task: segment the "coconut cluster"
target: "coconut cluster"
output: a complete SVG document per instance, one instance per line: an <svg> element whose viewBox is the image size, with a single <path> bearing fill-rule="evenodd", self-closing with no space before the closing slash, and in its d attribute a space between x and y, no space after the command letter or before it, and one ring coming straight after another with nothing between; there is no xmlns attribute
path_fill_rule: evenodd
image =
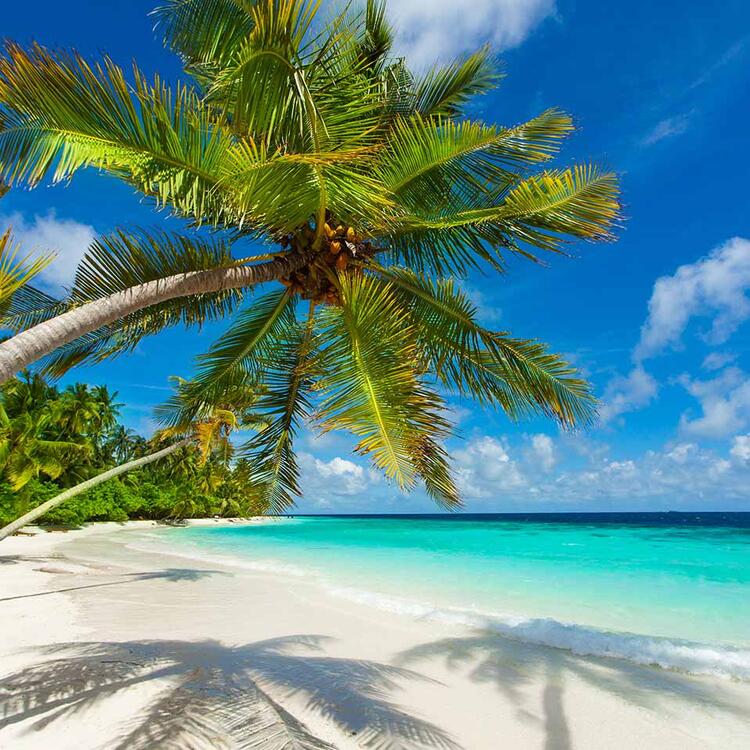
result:
<svg viewBox="0 0 750 750"><path fill-rule="evenodd" d="M362 261L373 255L373 249L370 243L363 240L353 227L335 223L329 219L323 226L322 242L311 263L297 270L287 277L280 279L281 283L288 287L303 298L326 304L335 305L340 303L338 290L330 278L338 272L343 272L352 267L355 261ZM315 240L315 231L306 225L301 231L282 239L282 246L297 251L311 249Z"/></svg>

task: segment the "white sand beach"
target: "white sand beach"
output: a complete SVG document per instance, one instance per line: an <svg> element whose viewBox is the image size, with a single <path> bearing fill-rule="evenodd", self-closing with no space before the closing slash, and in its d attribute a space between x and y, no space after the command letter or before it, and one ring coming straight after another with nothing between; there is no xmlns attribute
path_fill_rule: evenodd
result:
<svg viewBox="0 0 750 750"><path fill-rule="evenodd" d="M569 652L515 642L496 635L385 612L341 599L306 581L154 552L142 552L129 546L146 524L98 524L79 531L15 537L0 543L0 747L16 750L121 749L313 748L575 750L729 750L750 747L750 684L637 666L622 660L577 657Z"/></svg>

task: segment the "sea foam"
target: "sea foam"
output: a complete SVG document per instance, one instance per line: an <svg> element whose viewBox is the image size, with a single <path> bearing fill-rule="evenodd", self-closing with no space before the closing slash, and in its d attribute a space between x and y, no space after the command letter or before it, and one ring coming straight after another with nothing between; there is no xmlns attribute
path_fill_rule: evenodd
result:
<svg viewBox="0 0 750 750"><path fill-rule="evenodd" d="M570 651L577 655L621 659L642 665L653 666L701 675L707 675L750 681L750 650L722 645L715 645L662 637L602 630L578 624L562 622L551 618L528 618L447 607L435 607L425 604L353 589L328 586L332 593L362 604L426 620L469 627L473 629L492 632L514 640Z"/></svg>
<svg viewBox="0 0 750 750"><path fill-rule="evenodd" d="M426 603L338 585L302 567L274 560L253 560L238 556L207 553L193 546L183 552L159 543L159 536L153 534L154 544L128 544L129 548L193 559L261 573L272 573L305 579L323 587L330 594L364 605L414 618L495 633L514 640L569 651L576 655L619 659L646 666L652 666L695 674L750 681L750 650L724 645L709 644L670 638L604 630L549 618L525 618L513 615L450 607L436 607Z"/></svg>

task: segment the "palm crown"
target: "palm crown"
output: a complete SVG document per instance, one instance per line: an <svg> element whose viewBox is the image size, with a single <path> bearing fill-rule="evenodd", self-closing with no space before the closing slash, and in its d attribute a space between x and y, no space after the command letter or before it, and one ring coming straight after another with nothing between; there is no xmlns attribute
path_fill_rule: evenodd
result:
<svg viewBox="0 0 750 750"><path fill-rule="evenodd" d="M595 411L589 387L568 364L539 344L483 328L473 305L453 280L476 268L503 272L508 253L535 258L538 251L561 251L570 239L606 240L618 215L617 178L590 165L534 172L554 155L573 127L570 117L553 108L515 127L498 127L467 118L463 109L471 97L493 88L498 78L488 49L418 76L391 55L392 36L382 3L370 0L360 14L346 11L325 23L313 0L170 0L154 12L169 47L180 55L194 84L172 89L135 71L132 85L109 59L93 67L79 57L10 45L0 65L0 177L10 184L37 184L49 174L64 181L81 167L94 167L128 182L161 207L218 232L211 236L121 231L95 242L81 265L68 300L57 301L28 286L17 294L6 322L20 329L33 327L75 308L95 309L96 301L167 279L191 279L187 292L143 294L143 304L124 306L116 327L112 311L77 330L45 363L56 374L85 359L101 359L130 349L144 336L178 323L193 325L231 313L242 300L242 288L259 281L281 282L239 312L228 330L199 361L191 390L196 405L219 401L227 389L253 386L269 425L242 448L270 508L285 508L300 491L292 439L302 423L311 419L322 430L346 429L358 437L357 449L406 490L421 480L437 502L453 507L460 501L441 442L451 431L441 394L457 393L503 409L513 418L540 411L568 427L587 423ZM236 248L246 236L271 244L266 255L239 258Z"/></svg>

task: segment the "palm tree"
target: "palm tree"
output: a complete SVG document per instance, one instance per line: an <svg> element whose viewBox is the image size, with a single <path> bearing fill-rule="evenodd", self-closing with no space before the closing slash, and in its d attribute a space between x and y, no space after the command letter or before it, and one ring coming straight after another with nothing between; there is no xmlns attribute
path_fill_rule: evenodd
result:
<svg viewBox="0 0 750 750"><path fill-rule="evenodd" d="M35 413L25 412L12 416L8 414L4 405L0 402L0 465L15 491L21 490L31 480L44 476L50 479L58 479L74 462L83 460L90 452L90 445L83 441L51 438L49 434L55 423L55 410L50 408Z"/></svg>
<svg viewBox="0 0 750 750"><path fill-rule="evenodd" d="M247 287L273 281L277 286L240 313L229 330L200 361L193 395L212 399L237 384L263 389L261 402L272 425L243 449L271 508L282 509L300 493L292 440L301 421L312 419L322 430L345 429L359 437L357 449L406 490L421 480L435 500L453 508L460 502L441 443L451 430L438 389L504 409L513 419L534 411L554 417L566 428L588 423L596 409L589 388L571 366L540 344L482 327L473 306L451 278L476 270L504 272L508 256L564 251L566 241L608 239L619 214L617 177L592 165L534 171L553 157L573 127L571 117L553 108L520 125L502 128L465 117L466 101L493 88L498 78L488 49L418 76L391 55L392 37L382 1L369 0L362 14L343 13L322 26L314 0L167 0L156 12L167 46L180 55L194 83L169 90L158 78L151 84L136 68L132 85L109 59L92 66L80 57L10 44L0 64L0 178L13 185L67 179L84 166L114 175L193 224L214 227L215 237L122 230L95 242L82 262L68 300L58 301L34 289L16 295L6 322L22 332L0 345L0 379L44 356L47 371L57 375L83 360L100 360L132 349L142 337L176 324L198 325L234 311ZM240 248L247 237L265 241L270 252L248 257ZM309 300L308 312L299 315L299 299Z"/></svg>
<svg viewBox="0 0 750 750"><path fill-rule="evenodd" d="M118 424L110 433L106 446L108 452L118 463L122 463L135 456L136 448L136 439L138 436L135 431Z"/></svg>
<svg viewBox="0 0 750 750"><path fill-rule="evenodd" d="M200 416L188 423L180 413L174 420L175 425L154 435L153 446L174 439L169 445L114 467L61 492L0 529L0 541L67 501L111 479L174 455L180 451L191 446L197 449L201 462L205 464L214 451L226 455L230 434L237 428L258 425L254 419L249 424L240 421L256 398L248 391L237 391L236 413L225 405L210 407L204 403ZM28 449L21 452L18 445L10 447L6 469L9 477L14 480L17 487L22 480L29 481L33 476L29 467L22 474L16 464L23 455L25 467L31 466L53 478L63 472L63 466L59 461L52 465L60 469L56 475L52 474L48 464L56 458L61 450L58 445L45 446L37 439ZM7 418L4 411L0 405L0 460L6 455L6 434L12 434L6 427ZM180 381L178 394L161 412L166 415L180 401L185 385L184 381ZM46 425L45 420L33 419L28 415L24 415L27 429L34 429L38 423L42 430Z"/></svg>

